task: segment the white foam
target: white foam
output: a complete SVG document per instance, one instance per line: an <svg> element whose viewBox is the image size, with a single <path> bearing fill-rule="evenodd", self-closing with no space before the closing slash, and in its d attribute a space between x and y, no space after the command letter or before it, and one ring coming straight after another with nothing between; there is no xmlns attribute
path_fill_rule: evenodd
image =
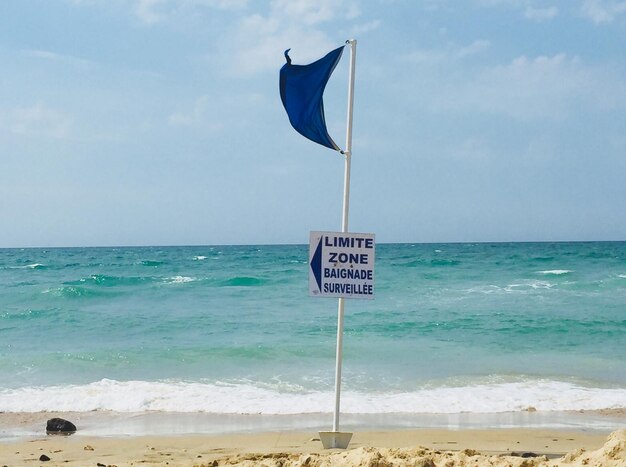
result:
<svg viewBox="0 0 626 467"><path fill-rule="evenodd" d="M9 266L8 269L36 269L40 268L45 267L45 265L40 263L32 263L34 264L30 264L22 266Z"/></svg>
<svg viewBox="0 0 626 467"><path fill-rule="evenodd" d="M173 277L167 278L166 283L171 284L176 284L192 282L198 280L195 278L184 276L179 276L181 275Z"/></svg>
<svg viewBox="0 0 626 467"><path fill-rule="evenodd" d="M193 259L194 260L198 261L200 260L204 260L208 257L207 256L203 256L199 255L198 256L194 256Z"/></svg>
<svg viewBox="0 0 626 467"><path fill-rule="evenodd" d="M548 282L542 281L523 281L523 282L511 284L508 285L503 289L508 292L521 291L525 289L550 289L555 285Z"/></svg>
<svg viewBox="0 0 626 467"><path fill-rule="evenodd" d="M619 274L618 277L621 278L626 278L626 274Z"/></svg>
<svg viewBox="0 0 626 467"><path fill-rule="evenodd" d="M541 271L537 272L540 274L549 275L562 275L567 274L573 272L572 270L566 270L558 269L556 270L549 270Z"/></svg>
<svg viewBox="0 0 626 467"><path fill-rule="evenodd" d="M169 381L156 382L136 381L117 381L106 379L86 385L31 387L0 390L0 412L76 411L81 412L96 411L138 412L151 411L178 412L200 412L230 414L292 414L330 412L334 404L334 393L330 391L285 391L249 384L209 383ZM527 410L531 406L540 411L596 410L625 407L626 388L596 388L580 386L564 382L539 380L537 381L421 389L410 392L366 392L345 390L342 394L342 412L357 414L414 413L448 414L459 413L498 413Z"/></svg>
<svg viewBox="0 0 626 467"><path fill-rule="evenodd" d="M496 285L483 285L485 286L480 286L471 288L466 290L469 293L478 293L489 294L502 292L502 288Z"/></svg>

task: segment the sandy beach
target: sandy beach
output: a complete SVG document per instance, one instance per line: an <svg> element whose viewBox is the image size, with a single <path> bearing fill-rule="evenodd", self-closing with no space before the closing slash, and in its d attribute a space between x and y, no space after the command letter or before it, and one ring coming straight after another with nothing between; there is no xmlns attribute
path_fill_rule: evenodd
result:
<svg viewBox="0 0 626 467"><path fill-rule="evenodd" d="M44 434L45 420L52 414L0 414L1 425L5 434L13 428L26 434L25 427L41 426L41 433L4 439L0 444L0 466L44 465L57 466L120 466L141 465L180 466L253 465L276 466L331 466L335 465L358 466L545 466L578 465L603 466L626 466L626 430L617 430L612 433L596 430L539 429L535 428L445 429L423 429L372 431L356 431L348 450L323 450L316 431L270 431L249 433L130 436L95 436L78 433L70 436L48 435Z"/></svg>

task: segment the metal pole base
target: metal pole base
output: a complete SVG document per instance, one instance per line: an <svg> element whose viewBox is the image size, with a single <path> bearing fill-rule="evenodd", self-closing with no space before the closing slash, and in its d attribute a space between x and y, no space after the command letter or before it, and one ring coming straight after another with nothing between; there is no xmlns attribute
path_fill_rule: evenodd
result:
<svg viewBox="0 0 626 467"><path fill-rule="evenodd" d="M331 449L335 448L340 449L346 449L348 446L353 435L353 433L345 432L339 432L330 431L326 432L319 432L320 439L323 445L323 449Z"/></svg>

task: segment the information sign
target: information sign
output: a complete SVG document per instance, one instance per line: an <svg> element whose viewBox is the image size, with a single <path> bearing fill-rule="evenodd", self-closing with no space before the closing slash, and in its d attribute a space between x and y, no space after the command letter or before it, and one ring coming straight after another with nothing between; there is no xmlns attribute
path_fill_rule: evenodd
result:
<svg viewBox="0 0 626 467"><path fill-rule="evenodd" d="M314 231L310 234L309 267L309 292L311 296L322 297L335 297L366 299L374 299L374 278L375 238L374 234L366 234L331 232L319 232Z"/></svg>

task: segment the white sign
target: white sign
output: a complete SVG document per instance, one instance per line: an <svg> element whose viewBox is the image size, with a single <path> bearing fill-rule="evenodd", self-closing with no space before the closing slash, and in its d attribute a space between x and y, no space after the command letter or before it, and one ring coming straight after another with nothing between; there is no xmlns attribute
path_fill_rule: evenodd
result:
<svg viewBox="0 0 626 467"><path fill-rule="evenodd" d="M309 263L309 295L319 297L335 297L369 299L374 299L374 278L375 238L374 234L365 234L330 232L310 232L310 240Z"/></svg>

